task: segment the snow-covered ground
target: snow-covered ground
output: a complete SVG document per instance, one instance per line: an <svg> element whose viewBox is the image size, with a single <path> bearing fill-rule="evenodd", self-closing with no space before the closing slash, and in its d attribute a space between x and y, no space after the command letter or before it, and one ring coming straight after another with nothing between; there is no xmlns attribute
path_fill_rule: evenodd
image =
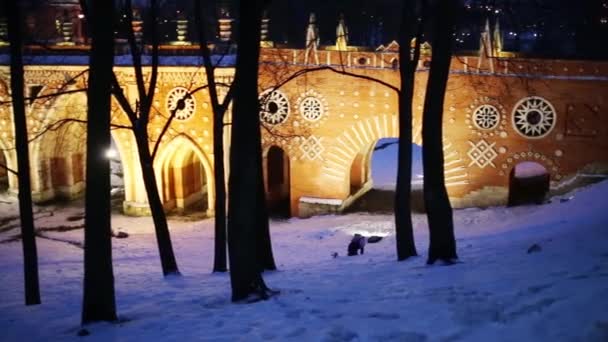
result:
<svg viewBox="0 0 608 342"><path fill-rule="evenodd" d="M32 308L23 305L22 255L20 241L0 243L0 341L332 341L608 341L608 204L605 199L608 189L608 181L552 199L551 203L539 206L458 210L454 212L458 250L461 262L452 266L425 266L428 238L425 215L414 214L415 236L420 256L403 262L396 262L393 217L388 215L359 213L271 222L273 246L279 271L264 273L267 283L281 293L267 301L253 304L234 304L230 302L229 274L211 274L213 247L213 221L172 220L170 224L174 246L182 276L164 279L161 274L151 219L114 215L113 230L128 232L129 238L113 240L116 293L120 322L89 325L90 336L78 338L82 293L82 205L36 207L37 226L43 236L37 239L43 304ZM372 174L376 188L394 189L396 143L373 152ZM0 196L0 241L13 238L18 232L16 225L17 208L14 197ZM366 245L365 255L346 257L347 244L354 233L385 236L379 243ZM413 183L421 181L420 149L414 145Z"/></svg>
<svg viewBox="0 0 608 342"><path fill-rule="evenodd" d="M82 250L77 245L42 238L38 240L43 305L31 307L23 306L21 246L18 242L0 244L0 341L60 341L67 340L110 341L491 341L608 341L608 206L605 201L608 185L606 181L543 205L513 208L469 209L454 211L460 263L452 266L425 266L428 235L423 215L415 215L415 235L420 256L403 262L396 262L392 217L384 215L354 214L271 222L274 253L280 270L264 274L267 284L282 292L268 301L251 304L231 304L228 274L212 274L212 220L197 222L171 221L172 237L183 276L165 279L161 275L150 219L114 216L114 228L131 234L127 239L114 239L114 260L118 310L122 323L87 326L92 335L78 338L82 289ZM72 206L66 208L42 207L37 214L39 228L81 224L82 209ZM347 243L354 232L387 235L380 243L367 245L364 256L345 257ZM77 242L82 240L82 229L63 232L44 232L47 237ZM6 218L15 207L2 198L0 209ZM11 231L0 233L0 239L6 239L17 232ZM535 244L541 247L535 253L527 252Z"/></svg>

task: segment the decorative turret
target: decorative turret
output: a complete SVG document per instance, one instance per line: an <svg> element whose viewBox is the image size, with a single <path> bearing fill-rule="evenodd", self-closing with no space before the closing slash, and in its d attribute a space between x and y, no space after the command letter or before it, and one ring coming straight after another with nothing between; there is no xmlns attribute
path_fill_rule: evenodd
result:
<svg viewBox="0 0 608 342"><path fill-rule="evenodd" d="M83 26L83 21L84 17L81 11L79 0L47 0L44 11L46 18L40 17L37 18L38 24L43 25L54 22L55 29L54 33L50 30L44 30L39 27L36 28L36 35L41 39L56 43L58 45L72 45L85 43L85 38Z"/></svg>
<svg viewBox="0 0 608 342"><path fill-rule="evenodd" d="M225 43L230 43L232 34L232 22L235 20L231 16L229 11L228 6L225 5L220 7L218 23L219 29L219 38L220 42Z"/></svg>
<svg viewBox="0 0 608 342"><path fill-rule="evenodd" d="M7 22L5 17L0 17L0 47L8 45L8 35Z"/></svg>
<svg viewBox="0 0 608 342"><path fill-rule="evenodd" d="M61 37L57 45L74 45L74 24L72 18L67 10L65 10L62 16L59 20L59 25Z"/></svg>
<svg viewBox="0 0 608 342"><path fill-rule="evenodd" d="M182 12L179 12L178 17L176 20L176 31L177 41L172 42L171 44L174 45L191 45L191 42L187 40L188 30L188 19L184 16Z"/></svg>
<svg viewBox="0 0 608 342"><path fill-rule="evenodd" d="M261 47L273 47L274 45L269 36L269 25L270 19L268 18L267 11L264 11L264 12L261 23L261 33L260 31L261 36L260 43Z"/></svg>
<svg viewBox="0 0 608 342"><path fill-rule="evenodd" d="M131 24L134 35L135 41L138 46L142 45L143 37L143 19L142 21L140 10L137 8L133 8L133 19Z"/></svg>

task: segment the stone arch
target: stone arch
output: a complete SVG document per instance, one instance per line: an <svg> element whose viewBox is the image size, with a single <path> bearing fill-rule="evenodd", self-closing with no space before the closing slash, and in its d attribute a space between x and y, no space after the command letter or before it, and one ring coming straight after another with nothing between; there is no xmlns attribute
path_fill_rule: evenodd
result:
<svg viewBox="0 0 608 342"><path fill-rule="evenodd" d="M552 186L561 180L562 180L563 176L560 171L559 163L539 152L531 151L522 151L518 152L515 152L509 155L500 166L499 176L507 177L507 183L510 172L516 164L527 161L541 164L549 173Z"/></svg>
<svg viewBox="0 0 608 342"><path fill-rule="evenodd" d="M13 170L17 169L14 149L8 147L12 145L7 142L12 135L12 120L10 119L12 116L10 104L2 104L0 107L0 157L0 163ZM4 191L8 189L17 189L16 177L4 168L0 166L0 191ZM0 101L5 101L8 97L8 88L6 83L2 80L0 80Z"/></svg>
<svg viewBox="0 0 608 342"><path fill-rule="evenodd" d="M344 193L350 193L350 172L352 164L359 152L372 146L379 140L383 138L399 138L397 115L385 114L375 116L359 121L347 128L336 139L325 155L322 175L330 182L343 181ZM469 183L467 168L459 153L448 139L444 138L443 140L445 175L446 186L464 185ZM421 132L421 121L414 119L413 123L412 142L418 145L422 145Z"/></svg>
<svg viewBox="0 0 608 342"><path fill-rule="evenodd" d="M84 182L86 155L86 124L79 120L86 120L87 103L85 93L77 93L66 95L59 95L51 107L41 106L42 110L31 110L29 114L28 129L32 136L43 133L32 143L30 152L32 163L32 187L34 200L48 200L56 197L73 198L80 195L84 188ZM53 119L74 119L78 121L59 121Z"/></svg>
<svg viewBox="0 0 608 342"><path fill-rule="evenodd" d="M350 194L353 195L366 186L371 180L371 157L376 143L375 141L363 148L355 155L351 164L349 175L349 184Z"/></svg>
<svg viewBox="0 0 608 342"><path fill-rule="evenodd" d="M0 192L6 191L10 189L16 189L17 187L15 176L9 172L6 168L0 166ZM15 153L10 153L10 151L7 147L6 143L0 138L0 164L1 164L12 170L17 170L16 164L11 156Z"/></svg>
<svg viewBox="0 0 608 342"><path fill-rule="evenodd" d="M117 153L118 160L120 164L122 171L122 180L123 184L122 186L124 191L123 198L123 203L127 200L129 196L134 190L134 184L136 180L133 177L133 168L136 158L129 159L128 156L130 156L129 144L128 139L121 139L117 131L112 129L111 134L111 138Z"/></svg>
<svg viewBox="0 0 608 342"><path fill-rule="evenodd" d="M214 207L215 189L212 166L208 158L198 145L187 135L182 134L177 136L163 146L155 160L154 164L160 196L166 209L176 208L180 210L186 209L196 198L196 191L202 191L206 185L207 214L210 215L214 212ZM204 179L200 180L201 184L197 183L201 174L197 174L196 161L202 166L202 175ZM193 185L186 187L183 179L191 180ZM179 166L181 174L176 174L176 166Z"/></svg>

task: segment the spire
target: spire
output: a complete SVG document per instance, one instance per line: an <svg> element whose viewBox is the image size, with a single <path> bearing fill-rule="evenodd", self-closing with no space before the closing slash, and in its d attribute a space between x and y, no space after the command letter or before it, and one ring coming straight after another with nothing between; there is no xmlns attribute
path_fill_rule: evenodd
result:
<svg viewBox="0 0 608 342"><path fill-rule="evenodd" d="M480 35L479 57L478 60L477 71L480 72L483 61L487 59L490 66L490 70L493 74L494 68L492 57L493 57L493 51L492 47L490 26L489 22L489 18L486 18L484 29Z"/></svg>
<svg viewBox="0 0 608 342"><path fill-rule="evenodd" d="M341 12L339 19L338 25L336 29L336 49L344 51L347 50L348 43L349 37L348 27L346 26L344 18L344 16Z"/></svg>
<svg viewBox="0 0 608 342"><path fill-rule="evenodd" d="M500 29L499 19L497 19L494 28L492 40L493 52L493 56L498 57L500 56L500 52L502 52L503 48L503 42L502 33Z"/></svg>
<svg viewBox="0 0 608 342"><path fill-rule="evenodd" d="M318 56L317 51L320 39L318 29L316 23L316 17L314 13L310 13L309 18L309 22L307 27L306 36L306 42L305 59L304 63L308 65L309 57L312 54L316 64L319 64Z"/></svg>
<svg viewBox="0 0 608 342"><path fill-rule="evenodd" d="M484 29L481 33L480 36L480 43L479 52L480 56L490 57L492 52L491 43L491 34L489 20L490 19L486 18Z"/></svg>

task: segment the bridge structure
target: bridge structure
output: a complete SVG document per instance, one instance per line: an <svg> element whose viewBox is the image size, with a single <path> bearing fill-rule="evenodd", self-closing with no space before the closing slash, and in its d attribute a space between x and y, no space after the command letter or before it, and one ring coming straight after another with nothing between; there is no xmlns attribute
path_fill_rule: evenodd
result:
<svg viewBox="0 0 608 342"><path fill-rule="evenodd" d="M506 204L513 168L521 162L533 162L543 166L550 178L552 191L568 190L581 176L608 173L608 62L538 59L515 57L486 58L471 54L453 57L444 106L443 136L445 160L445 181L452 204L457 207ZM259 71L260 108L251 108L251 115L260 115L268 206L293 216L342 211L372 187L371 160L375 145L381 138L399 138L397 92L392 88L399 88L398 46L392 44L376 51L317 49L315 58L307 58L308 50L272 47L262 48ZM215 186L213 179L213 118L201 60L195 56L171 56L168 48L162 57L149 130L152 146L160 145L154 163L162 199L167 209L183 210L202 203L207 215L213 215ZM33 196L39 201L80 196L84 190L85 163L87 58L83 54L28 55L25 71L28 125L31 142L30 152ZM111 133L121 162L124 182L124 213L144 216L149 211L132 131L116 126ZM0 162L16 171L16 161L9 87L8 55L0 55ZM431 54L429 50L421 59L416 73L413 124L414 143L421 145L421 116ZM137 86L129 57L117 56L115 72L124 91L133 105L137 100ZM216 81L230 85L234 75L233 56L224 56L222 65L215 70ZM11 193L17 191L17 176L0 169L0 179ZM118 126L128 126L128 119L115 102L112 122ZM225 133L226 151L229 145L231 117L227 114ZM160 137L163 126L174 109L175 117L166 133ZM184 106L176 110L177 102L184 98Z"/></svg>
<svg viewBox="0 0 608 342"><path fill-rule="evenodd" d="M535 59L510 56L495 58L462 55L453 57L444 104L443 141L445 160L445 181L452 204L457 207L507 204L513 168L523 162L537 163L547 171L553 192L566 191L582 177L605 173L608 160L608 129L606 112L608 88L608 63L584 61ZM265 49L262 57L260 91L272 92L262 110L261 120L272 129L263 130L264 151L280 150L285 156L283 176L288 185L277 188L276 196L289 194L291 212L301 215L344 209L373 186L370 161L375 145L381 138L398 138L398 94L387 84L399 89L398 46L394 44L375 52L320 50L317 58L305 59L315 64L304 64L306 50ZM422 146L421 134L422 112L431 54L427 53L420 59L416 75L413 109L413 142ZM277 163L271 159L266 165L276 167Z"/></svg>

